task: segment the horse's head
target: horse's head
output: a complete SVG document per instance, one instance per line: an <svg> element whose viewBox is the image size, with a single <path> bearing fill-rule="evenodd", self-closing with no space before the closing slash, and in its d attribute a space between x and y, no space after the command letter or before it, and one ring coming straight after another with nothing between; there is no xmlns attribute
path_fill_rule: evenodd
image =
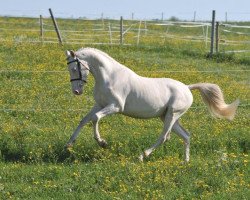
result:
<svg viewBox="0 0 250 200"><path fill-rule="evenodd" d="M77 56L74 51L70 50L72 51L66 51L66 55L67 59L68 69L70 73L70 80L72 88L72 92L76 95L81 95L83 92L83 87L87 82L87 77L89 73L89 68L87 62L83 61L85 60L80 60Z"/></svg>

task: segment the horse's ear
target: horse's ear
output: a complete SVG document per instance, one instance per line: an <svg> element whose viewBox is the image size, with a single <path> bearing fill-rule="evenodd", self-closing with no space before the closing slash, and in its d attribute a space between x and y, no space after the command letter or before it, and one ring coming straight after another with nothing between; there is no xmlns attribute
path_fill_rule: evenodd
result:
<svg viewBox="0 0 250 200"><path fill-rule="evenodd" d="M66 50L65 53L66 57L69 58L71 56L70 51Z"/></svg>
<svg viewBox="0 0 250 200"><path fill-rule="evenodd" d="M75 52L72 50L70 50L70 54L72 57L76 57Z"/></svg>

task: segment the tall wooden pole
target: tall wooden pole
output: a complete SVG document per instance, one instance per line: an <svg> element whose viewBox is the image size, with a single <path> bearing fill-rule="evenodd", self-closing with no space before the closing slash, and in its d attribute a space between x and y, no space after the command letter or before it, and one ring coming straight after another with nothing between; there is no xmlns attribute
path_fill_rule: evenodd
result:
<svg viewBox="0 0 250 200"><path fill-rule="evenodd" d="M123 34L123 18L121 15L120 20L120 43L122 46L124 41Z"/></svg>
<svg viewBox="0 0 250 200"><path fill-rule="evenodd" d="M112 34L111 25L110 22L108 28L109 26L109 32L110 40L110 44L112 44Z"/></svg>
<svg viewBox="0 0 250 200"><path fill-rule="evenodd" d="M105 29L104 19L104 15L105 14L101 13L101 18L102 22L103 30Z"/></svg>
<svg viewBox="0 0 250 200"><path fill-rule="evenodd" d="M212 56L214 51L214 33L215 29L214 31L215 27L215 10L213 10L212 13L212 17L211 32L211 41L210 52L210 56Z"/></svg>
<svg viewBox="0 0 250 200"><path fill-rule="evenodd" d="M60 32L55 18L54 17L53 13L50 7L49 10L49 11L54 25L56 33L57 33L58 39L60 44L62 44L62 40Z"/></svg>
<svg viewBox="0 0 250 200"><path fill-rule="evenodd" d="M216 22L216 30L215 28L216 32L215 30L216 44L216 53L219 53L219 22Z"/></svg>
<svg viewBox="0 0 250 200"><path fill-rule="evenodd" d="M40 25L40 36L42 43L43 41L43 19L41 14L40 17L40 21L39 19Z"/></svg>
<svg viewBox="0 0 250 200"><path fill-rule="evenodd" d="M142 21L140 20L138 31L137 40L137 47L139 45L140 35L141 29L141 25Z"/></svg>

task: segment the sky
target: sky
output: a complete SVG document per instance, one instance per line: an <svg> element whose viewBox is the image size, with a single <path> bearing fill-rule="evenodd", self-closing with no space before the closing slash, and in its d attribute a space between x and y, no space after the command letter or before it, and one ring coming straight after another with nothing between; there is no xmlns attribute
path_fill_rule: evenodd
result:
<svg viewBox="0 0 250 200"><path fill-rule="evenodd" d="M250 21L250 0L149 0L82 0L8 0L0 0L0 16L16 16L37 17L41 14L45 17L49 16L48 8L52 8L55 17L72 18L86 17L91 19L104 17L105 18L118 18L121 16L126 19L131 19L133 14L134 19L163 19L161 18L168 19L173 16L183 20L194 20L194 14L196 11L196 20L211 20L212 10L216 10L216 19L223 22L226 18L226 12L228 21L232 20L235 21Z"/></svg>

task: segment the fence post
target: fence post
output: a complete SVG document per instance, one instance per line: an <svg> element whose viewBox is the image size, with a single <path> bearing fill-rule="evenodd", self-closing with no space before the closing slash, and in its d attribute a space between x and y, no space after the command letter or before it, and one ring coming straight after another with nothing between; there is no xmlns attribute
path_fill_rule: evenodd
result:
<svg viewBox="0 0 250 200"><path fill-rule="evenodd" d="M105 30L104 18L104 14L102 12L101 14L101 18L102 22L103 30Z"/></svg>
<svg viewBox="0 0 250 200"><path fill-rule="evenodd" d="M213 10L212 13L212 17L211 32L211 40L210 53L211 58L212 57L214 50L214 36L215 22L215 10Z"/></svg>
<svg viewBox="0 0 250 200"><path fill-rule="evenodd" d="M216 36L216 53L219 53L219 22L216 22L216 30L215 28L216 32L215 34Z"/></svg>
<svg viewBox="0 0 250 200"><path fill-rule="evenodd" d="M208 44L208 28L209 28L207 24L206 28L206 32L205 41L205 46L207 50Z"/></svg>
<svg viewBox="0 0 250 200"><path fill-rule="evenodd" d="M120 20L120 45L123 45L124 40L123 35L123 18L121 15Z"/></svg>
<svg viewBox="0 0 250 200"><path fill-rule="evenodd" d="M144 24L144 34L147 35L147 21L145 19Z"/></svg>
<svg viewBox="0 0 250 200"><path fill-rule="evenodd" d="M142 21L140 19L139 25L137 39L137 47L139 45L140 35L141 29L141 25Z"/></svg>
<svg viewBox="0 0 250 200"><path fill-rule="evenodd" d="M62 44L62 40L60 32L55 18L54 18L51 8L49 8L49 10L54 26L54 27L58 37L59 43Z"/></svg>
<svg viewBox="0 0 250 200"><path fill-rule="evenodd" d="M109 34L110 40L110 44L112 44L112 34L111 25L109 21Z"/></svg>
<svg viewBox="0 0 250 200"><path fill-rule="evenodd" d="M41 14L40 16L40 20L39 18L40 26L40 35L41 41L43 44L43 19Z"/></svg>

